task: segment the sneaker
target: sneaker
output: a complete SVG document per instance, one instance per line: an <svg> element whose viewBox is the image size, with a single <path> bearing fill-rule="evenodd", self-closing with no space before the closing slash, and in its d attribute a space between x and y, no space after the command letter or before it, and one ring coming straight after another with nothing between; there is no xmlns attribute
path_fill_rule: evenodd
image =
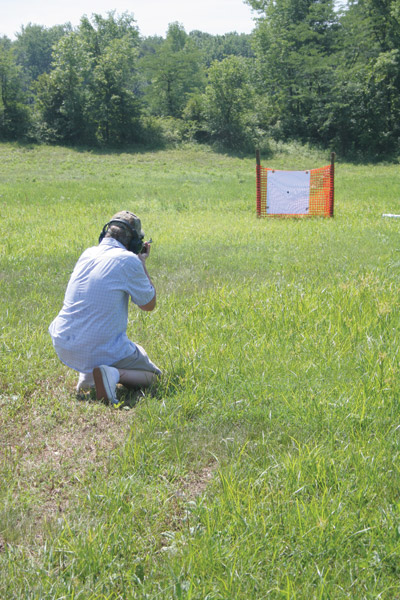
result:
<svg viewBox="0 0 400 600"><path fill-rule="evenodd" d="M94 383L91 373L90 375L86 374L80 374L78 382L76 386L76 391L77 393L82 392L87 392L95 388Z"/></svg>
<svg viewBox="0 0 400 600"><path fill-rule="evenodd" d="M101 365L93 370L93 374L96 392L97 400L108 400L112 404L117 404L118 402L116 394L116 384L114 375L113 368L105 365Z"/></svg>

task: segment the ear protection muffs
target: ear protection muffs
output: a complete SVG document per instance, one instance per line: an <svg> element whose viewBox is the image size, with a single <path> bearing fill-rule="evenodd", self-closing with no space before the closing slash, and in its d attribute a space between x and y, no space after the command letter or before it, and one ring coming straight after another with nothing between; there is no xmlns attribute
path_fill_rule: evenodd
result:
<svg viewBox="0 0 400 600"><path fill-rule="evenodd" d="M117 223L121 224L131 232L132 236L127 249L132 252L136 254L140 253L143 247L143 239L144 237L141 233L140 236L135 228L128 222L122 219L114 219L109 222L105 224L99 237L99 243L103 240L111 224Z"/></svg>

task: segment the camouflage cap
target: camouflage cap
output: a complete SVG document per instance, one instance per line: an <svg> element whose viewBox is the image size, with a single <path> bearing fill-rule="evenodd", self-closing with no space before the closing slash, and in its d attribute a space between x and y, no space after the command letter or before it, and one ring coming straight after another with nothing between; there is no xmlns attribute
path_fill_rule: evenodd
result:
<svg viewBox="0 0 400 600"><path fill-rule="evenodd" d="M113 215L109 222L111 225L114 220L122 220L128 222L131 226L131 227L135 229L140 237L143 237L143 232L141 228L141 222L139 218L130 211L121 211Z"/></svg>

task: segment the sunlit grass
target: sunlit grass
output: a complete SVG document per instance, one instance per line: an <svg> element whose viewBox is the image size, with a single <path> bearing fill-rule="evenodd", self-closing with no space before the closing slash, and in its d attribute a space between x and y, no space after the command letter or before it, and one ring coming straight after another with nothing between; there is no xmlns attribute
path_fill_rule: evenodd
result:
<svg viewBox="0 0 400 600"><path fill-rule="evenodd" d="M400 213L398 165L337 165L335 219L261 220L255 217L255 162L252 157L235 157L192 146L154 153L94 153L60 148L5 146L0 146L2 230L0 245L1 368L0 373L0 597L5 598L78 598L93 599L161 598L210 599L263 598L397 598L400 594L398 556L400 548L399 459L399 233L400 221L383 219L381 213ZM154 240L149 269L158 291L158 308L152 315L130 311L129 333L165 371L159 390L132 407L117 411L92 401L77 401L74 392L76 376L56 359L46 328L60 308L68 279L79 253L97 241L100 230L111 214L124 207L140 214L146 235ZM309 168L329 163L330 156L308 149L278 147L264 163L277 168Z"/></svg>

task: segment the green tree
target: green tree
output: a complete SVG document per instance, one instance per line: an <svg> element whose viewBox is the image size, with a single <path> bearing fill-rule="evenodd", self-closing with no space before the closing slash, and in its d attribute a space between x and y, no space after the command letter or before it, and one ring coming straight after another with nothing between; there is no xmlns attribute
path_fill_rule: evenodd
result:
<svg viewBox="0 0 400 600"><path fill-rule="evenodd" d="M17 38L13 45L16 57L17 63L23 67L28 86L32 80L36 80L41 74L49 72L51 68L53 47L66 33L70 33L72 29L70 24L56 26L49 28L39 25L29 23L27 26L22 26L21 31L17 33Z"/></svg>
<svg viewBox="0 0 400 600"><path fill-rule="evenodd" d="M0 39L0 139L7 140L21 139L27 134L30 123L30 116L21 87L21 68L17 66L11 42L8 38L4 37Z"/></svg>
<svg viewBox="0 0 400 600"><path fill-rule="evenodd" d="M96 64L93 70L89 88L89 98L86 110L87 120L94 126L96 139L101 143L123 144L135 140L138 135L138 126L140 111L140 103L130 87L133 73L132 69L136 56L136 49L132 47L128 39L125 37L121 39L113 39L103 50L102 55L97 57Z"/></svg>
<svg viewBox="0 0 400 600"><path fill-rule="evenodd" d="M86 17L82 18L80 26L77 30L63 37L55 47L51 72L40 76L36 85L38 122L41 137L47 140L74 143L120 144L134 141L137 135L137 124L140 113L140 105L134 92L135 82L135 68L137 55L138 33L132 16L127 14L118 17L112 12L105 18L99 15L93 15L91 21Z"/></svg>
<svg viewBox="0 0 400 600"><path fill-rule="evenodd" d="M335 58L338 22L333 0L248 0L248 4L261 13L254 36L254 44L257 57L258 73L258 92L267 98L271 106L271 121L268 125L275 125L276 134L284 138L297 137L321 141L321 130L325 116L325 106L329 99L332 77L335 67Z"/></svg>
<svg viewBox="0 0 400 600"><path fill-rule="evenodd" d="M87 83L87 103L85 111L86 120L97 141L103 144L122 144L134 141L139 137L139 119L141 111L141 106L136 93L137 83L137 74L136 65L138 57L139 35L133 16L127 12L117 17L113 11L105 18L97 14L93 15L91 21L86 17L82 18L79 30L80 35L92 60L92 71Z"/></svg>
<svg viewBox="0 0 400 600"><path fill-rule="evenodd" d="M139 50L139 58L141 59L146 56L154 54L165 41L161 36L148 36L140 39Z"/></svg>
<svg viewBox="0 0 400 600"><path fill-rule="evenodd" d="M109 11L106 18L99 14L93 14L90 20L87 16L82 17L79 28L79 33L88 50L94 59L100 58L109 45L116 39L125 39L126 44L132 48L137 48L139 44L139 33L133 15L127 12L121 15L117 15L115 11Z"/></svg>
<svg viewBox="0 0 400 600"><path fill-rule="evenodd" d="M251 80L251 62L241 57L231 56L221 61L215 61L211 66L208 73L208 83L205 91L203 105L203 112L207 129L212 139L234 148L239 148L251 143L254 132L254 90Z"/></svg>
<svg viewBox="0 0 400 600"><path fill-rule="evenodd" d="M248 58L254 57L254 52L252 46L252 35L248 34L239 34L235 32L229 33L222 35L214 35L196 30L189 33L189 36L201 53L204 64L208 67L216 60L221 61L231 55L238 56L242 56Z"/></svg>
<svg viewBox="0 0 400 600"><path fill-rule="evenodd" d="M369 61L369 74L367 82L368 102L371 119L371 124L375 123L373 128L375 134L371 141L377 148L391 151L399 147L400 133L400 27L399 0L365 0L365 11L370 22L372 44L376 51Z"/></svg>
<svg viewBox="0 0 400 600"><path fill-rule="evenodd" d="M204 73L200 53L182 27L176 23L171 23L166 38L163 44L156 48L154 53L146 55L142 60L141 65L147 75L147 83L144 91L146 100L152 113L164 116L181 117L189 97L196 91L204 87Z"/></svg>
<svg viewBox="0 0 400 600"><path fill-rule="evenodd" d="M36 109L38 117L38 131L41 138L49 142L78 143L85 140L88 134L88 127L85 117L85 108L87 97L87 92L85 88L85 83L91 71L92 60L86 49L84 42L75 31L62 38L55 47L51 73L42 74L35 85L36 97Z"/></svg>
<svg viewBox="0 0 400 600"><path fill-rule="evenodd" d="M247 0L248 4L261 13L254 38L259 76L257 86L259 95L267 99L269 109L266 113L267 121L276 135L284 139L295 137L334 146L343 152L373 152L392 151L399 147L400 132L400 0L352 0L338 13L330 0Z"/></svg>
<svg viewBox="0 0 400 600"><path fill-rule="evenodd" d="M400 54L398 46L400 29L398 20L394 17L397 3L393 2L383 2L380 10L375 0L366 0L362 2L355 2L347 6L340 18L341 27L339 33L339 50L337 56L337 68L332 79L332 91L325 123L327 135L342 152L360 151L375 154L383 152L390 152L398 148L400 136Z"/></svg>

